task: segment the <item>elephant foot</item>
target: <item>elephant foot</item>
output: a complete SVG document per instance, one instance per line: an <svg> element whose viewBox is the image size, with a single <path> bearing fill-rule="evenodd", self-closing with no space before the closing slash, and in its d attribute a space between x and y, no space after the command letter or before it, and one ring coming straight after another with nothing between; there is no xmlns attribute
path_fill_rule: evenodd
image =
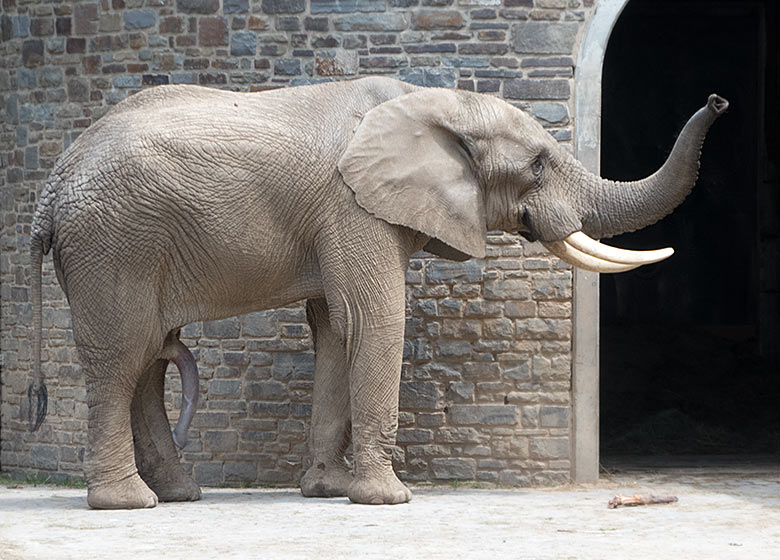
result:
<svg viewBox="0 0 780 560"><path fill-rule="evenodd" d="M88 488L88 495L87 500L90 507L96 509L130 509L151 508L156 506L158 502L158 497L143 481L137 473L116 482L90 484Z"/></svg>
<svg viewBox="0 0 780 560"><path fill-rule="evenodd" d="M355 503L376 505L387 504L395 504L406 503L410 501L412 497L411 491L392 473L383 477L365 477L355 478L348 490L347 494L350 500Z"/></svg>
<svg viewBox="0 0 780 560"><path fill-rule="evenodd" d="M318 462L309 468L302 478L300 484L302 495L306 497L318 497L322 498L339 497L347 496L348 489L353 480L352 474L345 464L330 464L323 462Z"/></svg>
<svg viewBox="0 0 780 560"><path fill-rule="evenodd" d="M188 475L177 465L179 472L168 478L155 480L154 482L149 482L149 486L157 495L160 502L171 502L194 501L200 500L202 496L200 488L194 480Z"/></svg>

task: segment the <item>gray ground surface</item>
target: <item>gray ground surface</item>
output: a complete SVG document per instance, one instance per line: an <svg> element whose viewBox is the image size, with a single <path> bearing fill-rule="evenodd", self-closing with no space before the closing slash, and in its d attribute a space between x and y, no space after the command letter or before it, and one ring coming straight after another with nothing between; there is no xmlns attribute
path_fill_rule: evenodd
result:
<svg viewBox="0 0 780 560"><path fill-rule="evenodd" d="M546 489L497 490L416 488L412 503L396 506L360 506L343 499L305 499L294 489L274 490L206 489L200 503L163 504L152 510L120 511L91 511L86 506L86 491L47 486L0 487L0 559L137 559L158 557L167 560L205 558L321 559L336 558L451 559L455 558L548 559L558 558L780 559L780 469L768 467L718 470L679 469L654 472L629 470L603 478L598 484ZM608 509L607 502L616 493L647 493L678 495L677 504Z"/></svg>

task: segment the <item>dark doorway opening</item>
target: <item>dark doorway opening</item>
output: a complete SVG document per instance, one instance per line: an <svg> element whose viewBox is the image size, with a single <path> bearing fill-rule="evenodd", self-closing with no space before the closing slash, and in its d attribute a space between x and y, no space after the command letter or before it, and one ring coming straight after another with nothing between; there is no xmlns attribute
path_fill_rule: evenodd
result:
<svg viewBox="0 0 780 560"><path fill-rule="evenodd" d="M780 155L778 69L778 8L775 0L753 1L631 0L619 19L609 41L603 71L602 144L602 176L629 181L652 173L664 160L685 120L715 91L730 101L730 111L714 124L704 145L699 180L693 192L673 214L653 226L609 241L621 247L644 249L672 246L677 253L667 261L622 274L601 276L601 392L600 429L602 458L617 455L780 454L780 192L777 173Z"/></svg>

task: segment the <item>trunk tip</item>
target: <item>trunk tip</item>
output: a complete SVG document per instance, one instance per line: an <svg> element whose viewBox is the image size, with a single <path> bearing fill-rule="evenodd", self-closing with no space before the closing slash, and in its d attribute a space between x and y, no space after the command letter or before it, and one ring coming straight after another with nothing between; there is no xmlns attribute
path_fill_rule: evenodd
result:
<svg viewBox="0 0 780 560"><path fill-rule="evenodd" d="M708 99L707 106L712 111L717 115L721 115L727 110L729 106L729 102L724 98L716 94L711 94Z"/></svg>

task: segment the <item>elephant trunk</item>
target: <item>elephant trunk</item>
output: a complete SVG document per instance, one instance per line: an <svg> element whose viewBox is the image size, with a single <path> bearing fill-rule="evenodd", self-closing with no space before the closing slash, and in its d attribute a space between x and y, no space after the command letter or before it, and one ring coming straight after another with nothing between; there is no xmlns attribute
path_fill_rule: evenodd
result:
<svg viewBox="0 0 780 560"><path fill-rule="evenodd" d="M666 161L658 171L644 179L632 182L616 182L592 176L591 187L584 189L587 200L582 201L586 210L582 220L584 233L596 238L604 238L639 229L655 223L673 211L690 192L697 178L701 148L710 125L728 108L728 101L714 94L709 97L707 104L696 112L686 123Z"/></svg>

